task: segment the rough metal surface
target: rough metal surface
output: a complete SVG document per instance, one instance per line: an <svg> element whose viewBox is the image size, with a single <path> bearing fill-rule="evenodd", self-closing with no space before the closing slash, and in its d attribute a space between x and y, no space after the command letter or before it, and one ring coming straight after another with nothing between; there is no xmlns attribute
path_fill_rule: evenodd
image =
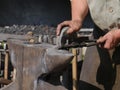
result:
<svg viewBox="0 0 120 90"><path fill-rule="evenodd" d="M65 67L69 64L73 57L73 55L67 51L61 50L57 50L55 45L45 44L44 43L40 44L27 44L25 41L13 39L9 39L11 40L8 40L8 44L11 58L13 66L16 68L16 79L12 83L5 87L0 90L49 90L66 90L66 88L60 85L55 85L43 80L43 77L46 77L48 74L53 73L58 73L61 69Z"/></svg>

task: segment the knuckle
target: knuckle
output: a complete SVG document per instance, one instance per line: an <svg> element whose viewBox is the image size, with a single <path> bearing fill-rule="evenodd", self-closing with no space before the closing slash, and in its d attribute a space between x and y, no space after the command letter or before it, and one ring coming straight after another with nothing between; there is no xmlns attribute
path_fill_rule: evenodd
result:
<svg viewBox="0 0 120 90"><path fill-rule="evenodd" d="M63 24L68 22L66 21L64 21Z"/></svg>
<svg viewBox="0 0 120 90"><path fill-rule="evenodd" d="M56 26L60 27L61 25L61 23Z"/></svg>

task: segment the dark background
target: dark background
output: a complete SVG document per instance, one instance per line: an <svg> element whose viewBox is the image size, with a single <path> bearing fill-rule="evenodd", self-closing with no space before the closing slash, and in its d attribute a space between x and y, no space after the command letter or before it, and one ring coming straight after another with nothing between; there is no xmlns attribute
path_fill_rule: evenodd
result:
<svg viewBox="0 0 120 90"><path fill-rule="evenodd" d="M0 26L7 26L5 25L9 26L14 24L21 25L37 25L44 24L52 26L56 26L61 22L65 20L70 20L71 18L70 10L71 11L70 5L70 1L68 0L0 0ZM86 27L92 27L91 18L90 20L89 17L91 16L86 17L88 18L86 21L85 19L85 22L83 26Z"/></svg>

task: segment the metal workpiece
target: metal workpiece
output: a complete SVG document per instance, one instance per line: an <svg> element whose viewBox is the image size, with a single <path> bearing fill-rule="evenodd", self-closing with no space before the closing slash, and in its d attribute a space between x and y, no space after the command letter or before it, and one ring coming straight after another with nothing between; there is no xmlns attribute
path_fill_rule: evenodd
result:
<svg viewBox="0 0 120 90"><path fill-rule="evenodd" d="M44 77L44 78L51 73L57 73L66 67L71 61L74 55L66 50L60 50L56 49L56 45L46 44L47 43L37 44L33 44L25 43L26 41L14 39L10 39L8 40L8 44L11 60L12 64L16 70L16 78L12 83L1 89L2 90L49 90L67 90L66 88L61 85L57 86L52 84L48 82L43 80L43 75Z"/></svg>
<svg viewBox="0 0 120 90"><path fill-rule="evenodd" d="M57 39L57 42L56 42L59 49L63 49L78 48L87 47L95 45L97 45L97 44L96 40L89 38L92 37L92 31L87 31L89 32L85 31L81 30L82 31L75 32L71 34L67 34L67 29L68 31L69 27L64 27L61 31L61 32Z"/></svg>
<svg viewBox="0 0 120 90"><path fill-rule="evenodd" d="M60 47L64 45L69 45L71 42L76 41L77 37L77 33L67 34L67 29L68 31L69 27L64 27L61 31L59 36L57 38L57 42L56 42L58 47Z"/></svg>
<svg viewBox="0 0 120 90"><path fill-rule="evenodd" d="M80 43L87 40L92 40L92 37L93 29L81 29L77 32L70 34L68 34L66 33L69 28L70 27L66 27L62 28L62 29L59 36L53 35L43 35L41 34L37 36L38 40L38 42L43 43L47 43L51 44L56 45L59 47L63 46L64 45L68 45L74 42Z"/></svg>

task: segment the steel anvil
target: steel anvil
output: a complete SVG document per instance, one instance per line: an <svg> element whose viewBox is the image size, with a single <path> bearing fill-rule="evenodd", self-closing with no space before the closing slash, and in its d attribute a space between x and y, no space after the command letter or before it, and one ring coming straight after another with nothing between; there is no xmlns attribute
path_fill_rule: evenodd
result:
<svg viewBox="0 0 120 90"><path fill-rule="evenodd" d="M14 81L10 84L3 88L2 90L49 90L66 90L66 88L62 86L56 86L44 81L45 80L39 80L38 78L44 75L44 76L54 72L54 73L59 71L61 70L69 64L73 57L73 54L65 50L58 50L55 45L53 45L45 43L34 44L30 44L23 40L14 39L10 39L8 40L8 44L11 60L13 66L16 70L16 77L15 81Z"/></svg>

